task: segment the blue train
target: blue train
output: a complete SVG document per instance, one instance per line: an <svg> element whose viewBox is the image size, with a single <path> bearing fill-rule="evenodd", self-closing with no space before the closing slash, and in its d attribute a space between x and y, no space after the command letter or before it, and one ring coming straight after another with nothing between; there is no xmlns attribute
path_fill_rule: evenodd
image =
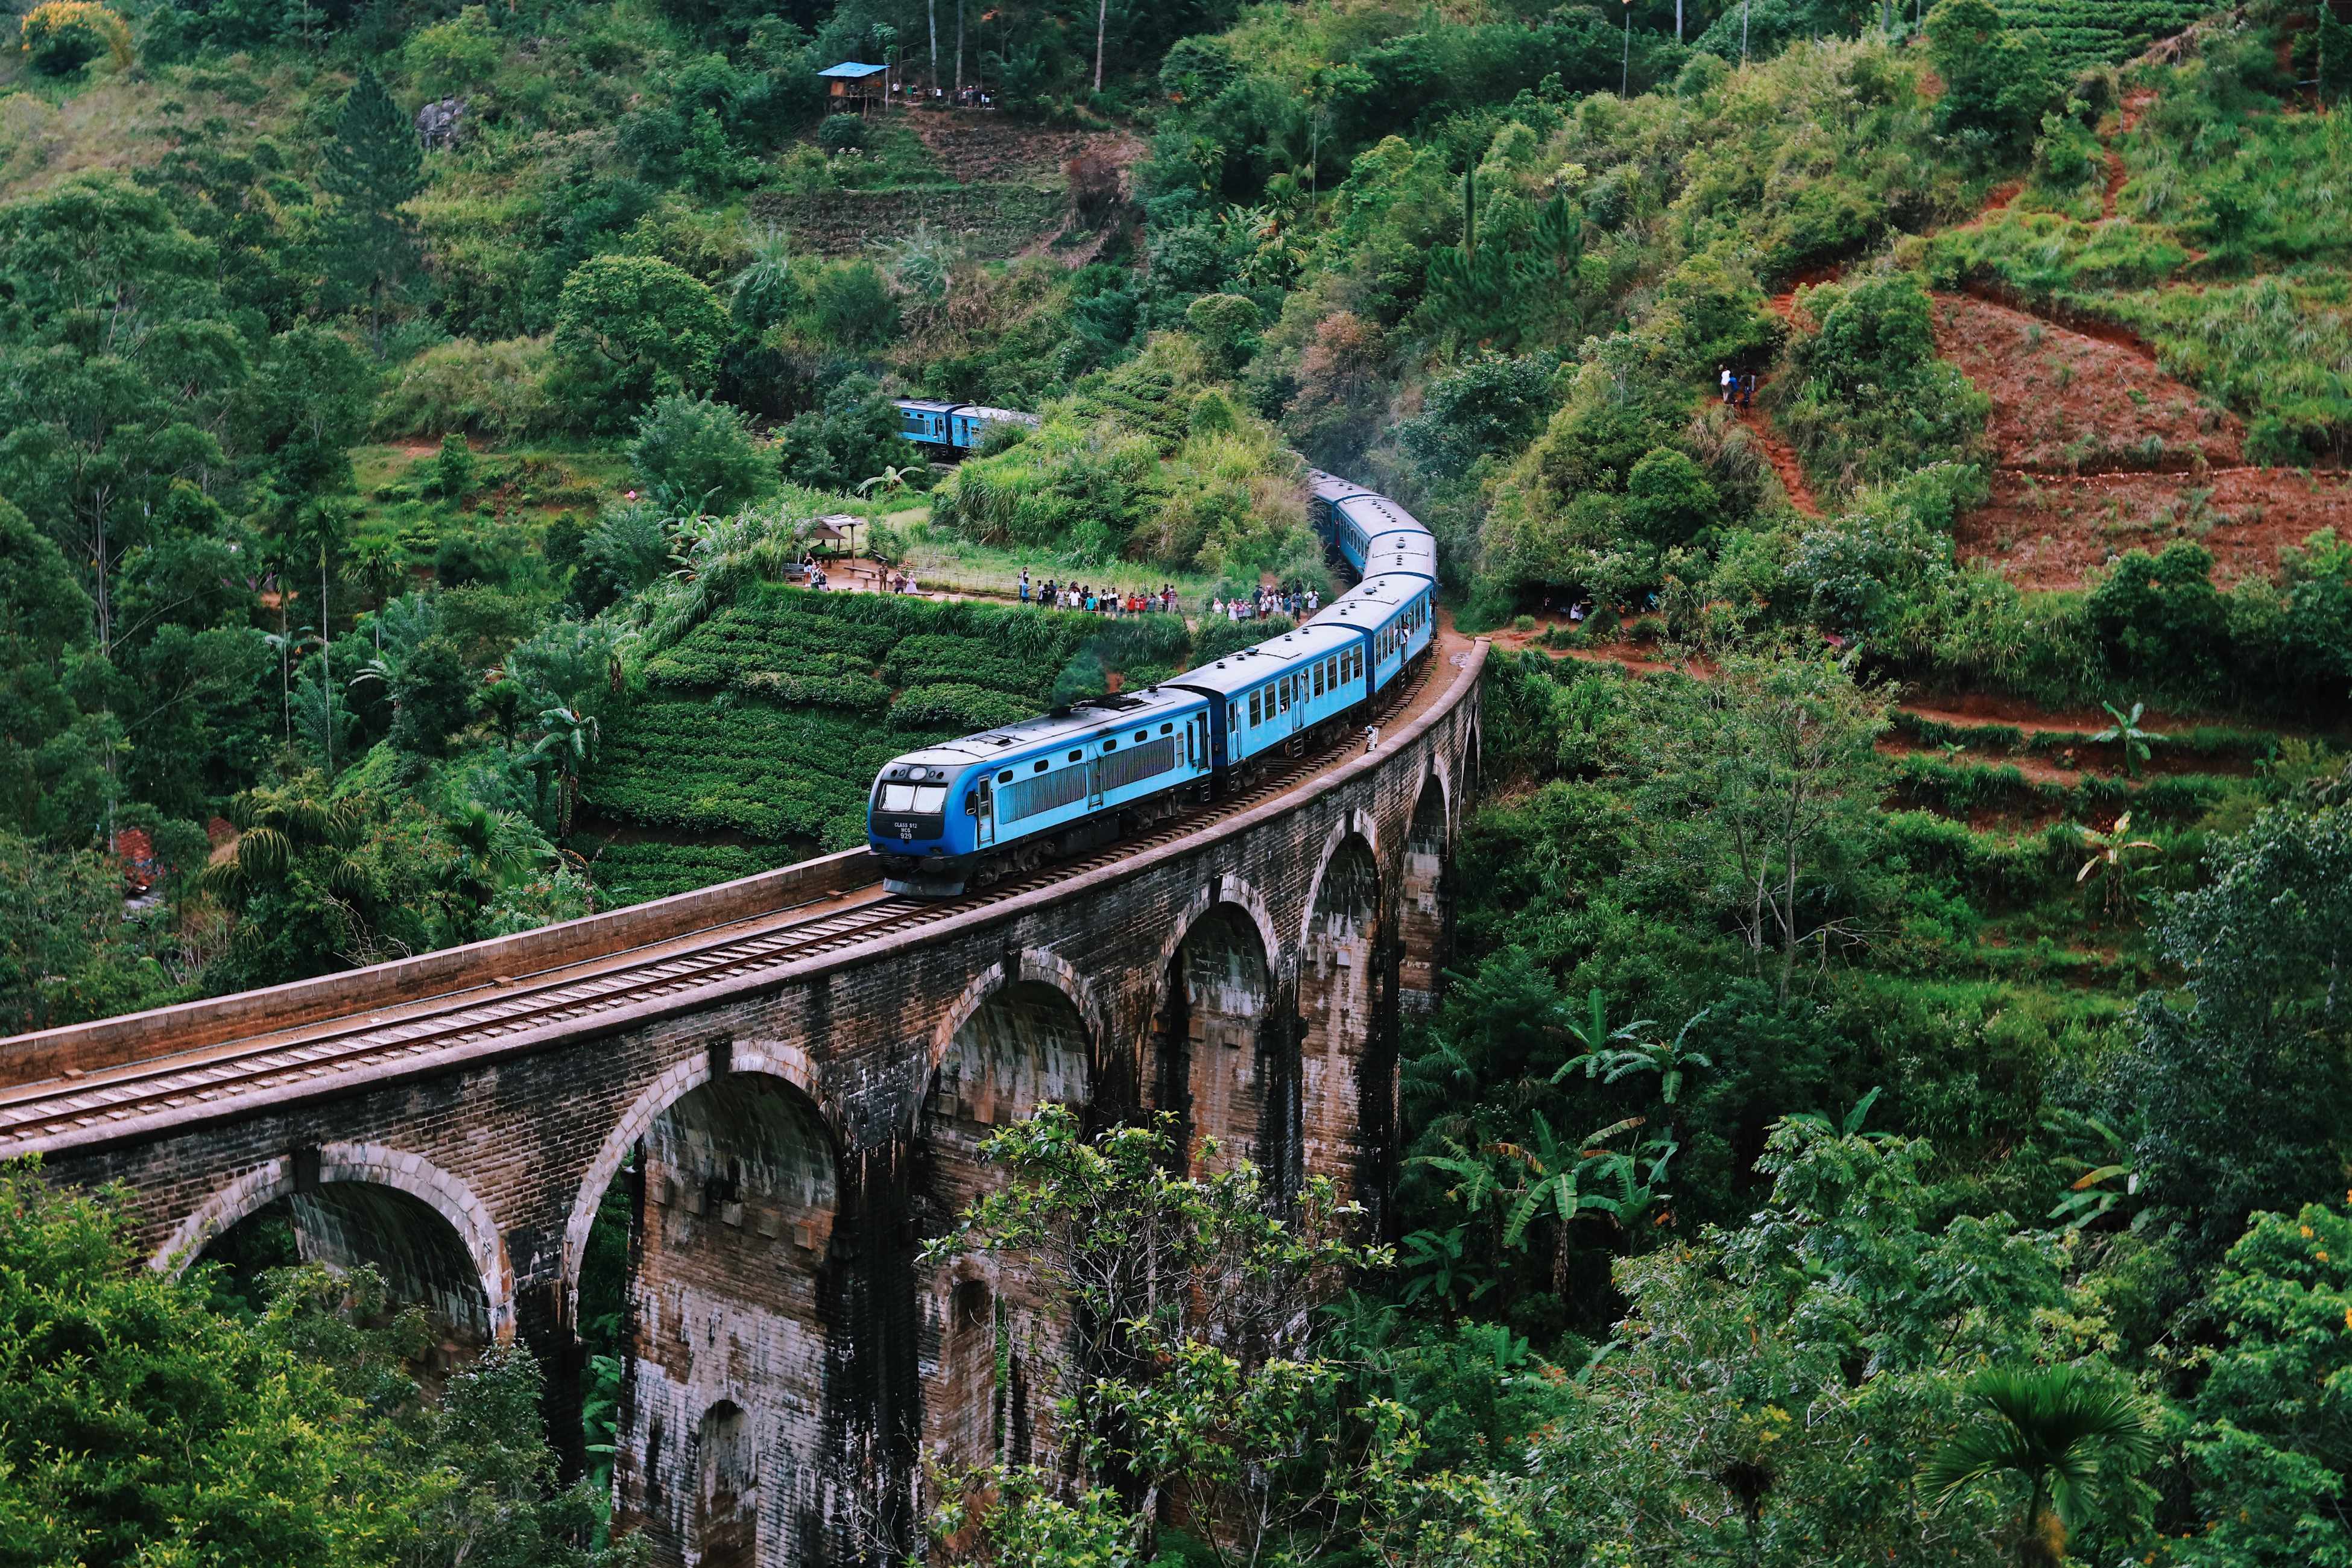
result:
<svg viewBox="0 0 2352 1568"><path fill-rule="evenodd" d="M894 403L899 414L900 435L921 445L958 453L968 453L979 447L991 426L1015 425L1035 427L1041 421L1036 415L983 405L920 399L898 399Z"/></svg>
<svg viewBox="0 0 2352 1568"><path fill-rule="evenodd" d="M1427 529L1393 500L1321 471L1310 471L1314 525L1360 580L1306 625L1141 691L1106 696L1034 720L904 754L881 768L869 797L869 848L882 860L887 891L940 899L1113 842L1245 785L1270 757L1293 754L1368 720L1376 700L1433 645L1437 584L1434 543ZM902 417L999 416L1003 411L902 401Z"/></svg>

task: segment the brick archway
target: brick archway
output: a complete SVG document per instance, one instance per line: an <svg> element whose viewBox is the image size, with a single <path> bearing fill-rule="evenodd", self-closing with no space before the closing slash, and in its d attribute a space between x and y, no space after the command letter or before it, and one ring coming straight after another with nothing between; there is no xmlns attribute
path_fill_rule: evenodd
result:
<svg viewBox="0 0 2352 1568"><path fill-rule="evenodd" d="M461 1180L424 1157L376 1143L329 1142L319 1147L318 1185L352 1184L379 1186L415 1199L446 1223L473 1267L482 1295L488 1332L496 1342L510 1342L515 1330L514 1273L504 1243L486 1205ZM213 1240L271 1202L298 1193L292 1157L281 1155L239 1175L180 1223L149 1260L152 1268L174 1274L184 1271Z"/></svg>
<svg viewBox="0 0 2352 1568"><path fill-rule="evenodd" d="M583 1178L566 1223L562 1279L562 1310L566 1324L575 1321L581 1269L600 1202L635 1145L664 1112L716 1077L714 1053L708 1050L674 1063L642 1091L605 1137ZM838 1136L836 1120L813 1062L800 1047L774 1042L737 1043L726 1054L725 1073L771 1076L789 1083L809 1100L821 1121Z"/></svg>

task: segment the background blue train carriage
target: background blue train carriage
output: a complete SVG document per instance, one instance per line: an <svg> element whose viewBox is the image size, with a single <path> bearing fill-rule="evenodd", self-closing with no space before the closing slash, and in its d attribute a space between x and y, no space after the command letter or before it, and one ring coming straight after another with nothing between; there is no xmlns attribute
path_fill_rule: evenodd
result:
<svg viewBox="0 0 2352 1568"><path fill-rule="evenodd" d="M900 417L899 432L910 440L964 453L979 447L992 426L1018 425L1034 428L1041 423L1040 416L1021 411L940 400L903 398L893 400Z"/></svg>
<svg viewBox="0 0 2352 1568"><path fill-rule="evenodd" d="M1170 683L1212 700L1213 762L1219 768L1232 768L1282 747L1295 736L1368 700L1369 644L1361 627L1319 617L1310 625L1178 676Z"/></svg>
<svg viewBox="0 0 2352 1568"><path fill-rule="evenodd" d="M941 401L917 399L898 399L894 403L899 413L900 434L909 439L927 445L947 447L952 444L950 416L959 405Z"/></svg>
<svg viewBox="0 0 2352 1568"><path fill-rule="evenodd" d="M887 891L937 895L960 893L984 859L1026 867L1046 855L1115 837L1123 814L1172 812L1189 793L1202 797L1213 771L1209 701L1196 693L1159 687L1142 693L1122 695L895 758L878 775L869 799L869 849L884 858Z"/></svg>
<svg viewBox="0 0 2352 1568"><path fill-rule="evenodd" d="M1014 425L1034 428L1042 422L1037 415L983 405L959 405L950 415L953 445L959 451L970 451L981 446L992 426Z"/></svg>

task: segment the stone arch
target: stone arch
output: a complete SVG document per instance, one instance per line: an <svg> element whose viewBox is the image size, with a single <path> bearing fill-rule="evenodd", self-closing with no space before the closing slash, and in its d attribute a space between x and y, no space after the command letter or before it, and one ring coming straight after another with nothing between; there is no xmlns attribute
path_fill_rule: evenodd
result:
<svg viewBox="0 0 2352 1568"><path fill-rule="evenodd" d="M1385 1184L1381 1161L1388 1147L1394 1069L1394 965L1385 888L1376 840L1342 824L1318 870L1299 946L1298 995L1302 1162L1306 1172L1332 1178L1345 1192L1375 1203Z"/></svg>
<svg viewBox="0 0 2352 1568"><path fill-rule="evenodd" d="M1306 962L1305 946L1317 927L1319 904L1324 897L1324 883L1342 846L1352 837L1360 840L1371 854L1375 868L1385 863L1379 821L1372 814L1360 809L1349 809L1332 823L1326 832L1317 858L1317 868L1310 885L1297 942L1302 963Z"/></svg>
<svg viewBox="0 0 2352 1568"><path fill-rule="evenodd" d="M918 1225L930 1235L945 1232L963 1207L1002 1186L1004 1177L981 1152L986 1139L1052 1100L1088 1112L1103 1032L1092 989L1065 962L1031 951L984 971L942 1023L935 1068L916 1115ZM1071 1362L1075 1348L1064 1303L1016 1272L1001 1271L992 1258L968 1257L932 1272L920 1285L925 1449L954 1466L1031 1458L1032 1428L1044 1428L1052 1391L1032 1387Z"/></svg>
<svg viewBox="0 0 2352 1568"><path fill-rule="evenodd" d="M1445 878L1455 825L1448 783L1442 770L1433 767L1420 784L1403 839L1399 878L1400 1001L1407 1010L1426 1011L1435 1004L1451 936L1451 901Z"/></svg>
<svg viewBox="0 0 2352 1568"><path fill-rule="evenodd" d="M994 994L1011 984L1036 984L1060 991L1083 1020L1092 1041L1100 1042L1108 1038L1104 1005L1093 983L1065 959L1045 949L1024 948L981 972L969 983L932 1032L927 1070L935 1079L961 1033ZM919 1101L916 1111L919 1122L922 1108Z"/></svg>
<svg viewBox="0 0 2352 1568"><path fill-rule="evenodd" d="M1173 922L1160 952L1158 972L1163 973L1195 924L1219 904L1231 904L1245 913L1255 928L1270 968L1277 966L1282 950L1278 931L1266 900L1248 879L1226 873L1193 895Z"/></svg>
<svg viewBox="0 0 2352 1568"><path fill-rule="evenodd" d="M772 1041L707 1049L674 1063L644 1089L606 1135L583 1179L566 1225L562 1276L564 1321L571 1322L576 1314L580 1271L602 1197L646 1131L669 1107L709 1082L719 1070L767 1075L782 1079L804 1095L829 1129L836 1122L812 1060L799 1047Z"/></svg>
<svg viewBox="0 0 2352 1568"><path fill-rule="evenodd" d="M750 1563L746 1550L780 1563L814 1560L826 1505L825 1404L839 1294L834 1237L846 1183L839 1136L804 1054L770 1042L715 1043L702 1055L674 1065L644 1091L614 1128L580 1199L591 1225L602 1194L592 1183L635 1151L630 1261L624 1298L626 1356L616 1439L616 1518L646 1532L658 1560ZM724 1440L746 1457L718 1476L706 1442ZM577 1252L567 1247L566 1296L575 1304L587 1226ZM724 1405L734 1407L720 1431L709 1419ZM734 1556L710 1557L711 1541Z"/></svg>
<svg viewBox="0 0 2352 1568"><path fill-rule="evenodd" d="M509 1342L515 1331L513 1271L501 1237L488 1209L464 1181L422 1157L380 1144L333 1142L316 1149L316 1176L303 1171L313 1152L277 1157L239 1175L180 1223L149 1262L161 1272L182 1273L215 1239L272 1203L291 1199L297 1243L303 1256L342 1267L366 1261L383 1268L396 1296L431 1305L446 1323L488 1342Z"/></svg>
<svg viewBox="0 0 2352 1568"><path fill-rule="evenodd" d="M1281 950L1264 901L1239 879L1228 877L1193 900L1163 946L1153 1037L1154 1106L1175 1115L1183 1146L1194 1152L1204 1136L1218 1140L1221 1164L1246 1158L1258 1165L1276 1190L1286 1190L1297 1175L1298 1096L1295 980L1278 967Z"/></svg>

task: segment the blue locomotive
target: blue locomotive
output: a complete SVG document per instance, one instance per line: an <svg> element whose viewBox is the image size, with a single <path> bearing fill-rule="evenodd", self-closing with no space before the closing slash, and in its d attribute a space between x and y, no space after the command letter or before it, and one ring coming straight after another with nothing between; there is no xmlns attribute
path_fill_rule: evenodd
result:
<svg viewBox="0 0 2352 1568"><path fill-rule="evenodd" d="M887 890L941 898L1115 841L1246 784L1270 756L1288 755L1369 717L1371 706L1434 642L1436 562L1430 531L1395 501L1321 471L1311 471L1312 521L1360 580L1306 625L1139 692L1115 694L895 758L881 769L869 797L869 848L882 860ZM910 400L899 403L903 419L947 420L924 426L954 442L962 416L996 419L1007 412Z"/></svg>

